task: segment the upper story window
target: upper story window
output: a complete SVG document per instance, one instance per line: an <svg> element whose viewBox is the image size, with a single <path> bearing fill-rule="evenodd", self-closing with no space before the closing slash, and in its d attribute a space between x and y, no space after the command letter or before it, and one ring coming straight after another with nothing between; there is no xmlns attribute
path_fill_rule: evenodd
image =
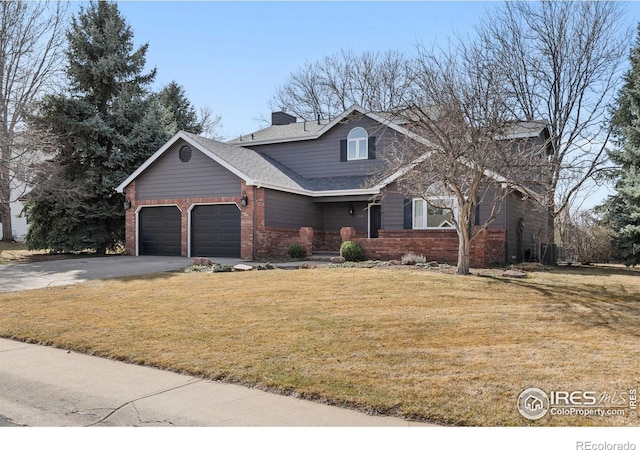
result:
<svg viewBox="0 0 640 450"><path fill-rule="evenodd" d="M351 160L368 159L369 152L368 151L368 135L365 129L357 127L350 131L347 137L347 160Z"/></svg>

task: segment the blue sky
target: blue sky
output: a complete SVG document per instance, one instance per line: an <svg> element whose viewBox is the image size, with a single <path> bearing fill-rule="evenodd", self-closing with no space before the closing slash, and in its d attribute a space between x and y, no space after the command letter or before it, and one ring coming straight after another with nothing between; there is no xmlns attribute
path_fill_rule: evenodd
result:
<svg viewBox="0 0 640 450"><path fill-rule="evenodd" d="M487 11L500 6L501 2L465 1L354 1L350 2L328 1L255 1L118 1L119 9L134 32L136 46L149 42L147 61L148 68L156 67L158 71L154 88L159 89L173 80L183 86L191 102L198 108L207 106L223 119L220 132L225 140L263 128L270 116L269 101L291 73L308 61L314 61L347 48L355 52L397 50L408 54L414 51L417 44L445 44L455 34L471 34ZM634 29L640 18L640 2L625 2L627 24ZM590 207L602 201L610 191L602 189L589 196L585 207ZM75 9L84 2L73 3Z"/></svg>
<svg viewBox="0 0 640 450"><path fill-rule="evenodd" d="M136 45L148 42L147 65L158 68L157 85L162 86L173 80L182 85L193 104L198 107L207 105L222 118L222 134L229 139L255 130L265 125L259 120L270 117L269 101L291 73L308 61L313 61L344 49L351 49L357 53L367 50L381 51L392 50L412 52L418 42L431 43L435 41L445 43L454 31L465 33L475 25L485 9L497 4L478 2L298 2L124 1L118 3L121 12L134 31Z"/></svg>

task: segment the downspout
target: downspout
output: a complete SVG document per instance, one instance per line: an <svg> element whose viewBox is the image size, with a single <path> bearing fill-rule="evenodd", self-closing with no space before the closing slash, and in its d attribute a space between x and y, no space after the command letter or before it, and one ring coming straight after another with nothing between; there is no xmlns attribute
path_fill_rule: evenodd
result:
<svg viewBox="0 0 640 450"><path fill-rule="evenodd" d="M252 249L253 247L253 260L255 261L257 258L257 250L256 248L257 238L257 187L255 184L253 187L253 226L252 240L253 242Z"/></svg>

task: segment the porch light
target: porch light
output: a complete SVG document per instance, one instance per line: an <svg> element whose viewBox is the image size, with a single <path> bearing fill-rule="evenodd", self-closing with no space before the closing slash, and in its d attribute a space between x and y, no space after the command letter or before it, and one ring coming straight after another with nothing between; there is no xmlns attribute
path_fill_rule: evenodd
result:
<svg viewBox="0 0 640 450"><path fill-rule="evenodd" d="M245 192L243 192L240 203L241 208L242 207L246 207L248 204L248 198Z"/></svg>
<svg viewBox="0 0 640 450"><path fill-rule="evenodd" d="M125 197L124 204L124 209L127 210L131 209L132 204L130 199L128 198L130 197Z"/></svg>
<svg viewBox="0 0 640 450"><path fill-rule="evenodd" d="M349 215L352 216L354 215L354 208L352 203L350 203L349 208Z"/></svg>

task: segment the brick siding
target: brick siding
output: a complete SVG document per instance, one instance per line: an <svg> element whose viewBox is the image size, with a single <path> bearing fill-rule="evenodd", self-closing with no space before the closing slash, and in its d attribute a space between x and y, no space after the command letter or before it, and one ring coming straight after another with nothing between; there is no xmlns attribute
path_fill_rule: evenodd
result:
<svg viewBox="0 0 640 450"><path fill-rule="evenodd" d="M458 244L458 238L455 230L379 230L379 238L374 239L358 238L352 239L362 246L368 259L377 259L384 260L399 259L405 254L410 252L423 255L429 260L453 265L457 264ZM488 267L495 264L501 264L505 262L505 242L506 234L504 230L485 230L471 242L471 267Z"/></svg>
<svg viewBox="0 0 640 450"><path fill-rule="evenodd" d="M297 229L265 227L265 189L247 186L242 181L241 192L247 195L248 206L241 208L241 258L249 260L256 258L280 257L286 256L288 247L293 243L301 243L307 250L312 247L312 251L338 251L343 240L353 240L361 245L369 259L399 259L405 254L411 252L424 255L427 259L454 265L457 261L458 238L455 230L379 230L379 238L368 239L365 232L357 232L351 228L335 232L306 229ZM141 206L177 205L181 211L182 219L181 256L188 256L188 212L190 207L197 204L234 203L240 205L241 197L220 197L152 200L137 200L136 195L136 182L134 181L123 190L125 195L131 202L131 207L126 212L125 247L127 255L136 255L136 212ZM476 267L484 267L504 263L506 259L506 230L485 230L471 244L471 266Z"/></svg>

